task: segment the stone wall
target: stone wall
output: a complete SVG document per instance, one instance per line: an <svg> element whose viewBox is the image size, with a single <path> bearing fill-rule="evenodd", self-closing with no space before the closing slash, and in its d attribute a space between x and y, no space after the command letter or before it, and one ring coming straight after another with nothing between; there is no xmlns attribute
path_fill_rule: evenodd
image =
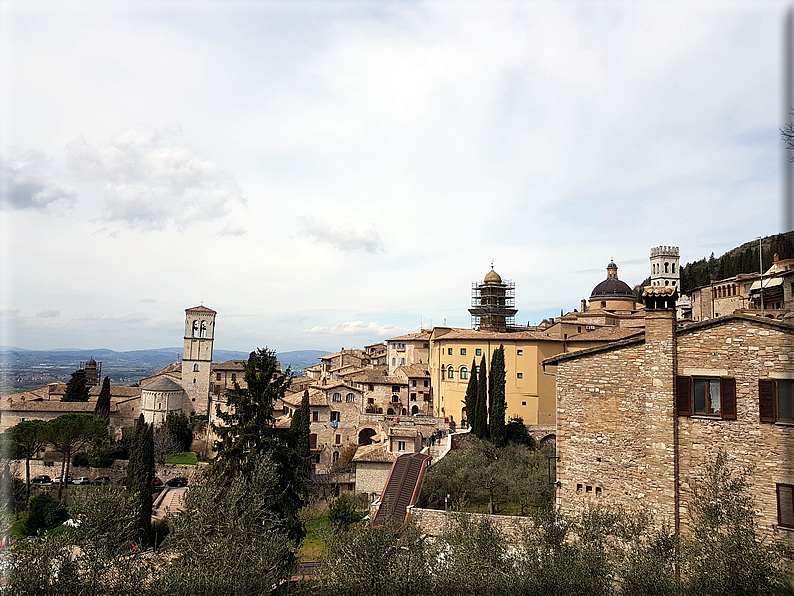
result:
<svg viewBox="0 0 794 596"><path fill-rule="evenodd" d="M365 493L372 502L380 497L385 487L392 466L392 462L358 462L356 465L356 472L355 476L357 493Z"/></svg>
<svg viewBox="0 0 794 596"><path fill-rule="evenodd" d="M73 478L84 476L94 479L101 476L109 476L114 482L126 476L127 460L116 460L109 468L94 468L74 466L70 467L69 475ZM190 482L197 471L208 464L200 462L197 466L185 465L155 465L155 475L165 481L172 478L182 476L187 477ZM45 466L43 460L30 460L30 473L31 479L39 475L46 475L53 478L61 474L61 462L56 461L53 466ZM15 460L12 464L12 472L21 479L25 480L25 460Z"/></svg>
<svg viewBox="0 0 794 596"><path fill-rule="evenodd" d="M424 533L435 536L440 536L461 517L466 517L473 521L487 518L500 529L508 540L514 539L523 527L529 527L532 523L531 518L524 517L452 512L446 512L441 510L425 509L409 507L410 517Z"/></svg>

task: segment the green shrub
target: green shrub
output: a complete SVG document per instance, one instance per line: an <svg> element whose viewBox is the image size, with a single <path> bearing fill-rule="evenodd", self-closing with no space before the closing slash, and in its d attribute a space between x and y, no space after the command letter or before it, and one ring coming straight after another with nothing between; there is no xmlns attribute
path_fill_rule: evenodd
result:
<svg viewBox="0 0 794 596"><path fill-rule="evenodd" d="M328 516L329 520L336 531L347 531L351 524L355 523L361 520L364 515L356 510L357 500L353 497L347 494L343 494L334 500L330 507Z"/></svg>
<svg viewBox="0 0 794 596"><path fill-rule="evenodd" d="M60 525L69 518L69 513L62 503L54 499L44 492L31 497L28 506L27 517L24 524L24 533L27 535L36 535L40 532L52 529Z"/></svg>
<svg viewBox="0 0 794 596"><path fill-rule="evenodd" d="M88 454L80 452L74 455L72 462L72 466L79 467L89 467L89 458Z"/></svg>

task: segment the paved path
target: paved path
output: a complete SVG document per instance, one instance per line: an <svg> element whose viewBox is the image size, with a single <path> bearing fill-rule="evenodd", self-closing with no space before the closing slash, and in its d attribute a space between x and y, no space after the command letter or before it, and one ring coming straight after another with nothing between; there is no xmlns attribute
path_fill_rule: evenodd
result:
<svg viewBox="0 0 794 596"><path fill-rule="evenodd" d="M186 488L174 488L166 487L153 504L153 508L152 521L163 519L170 513L178 513L184 509L184 505L183 500Z"/></svg>

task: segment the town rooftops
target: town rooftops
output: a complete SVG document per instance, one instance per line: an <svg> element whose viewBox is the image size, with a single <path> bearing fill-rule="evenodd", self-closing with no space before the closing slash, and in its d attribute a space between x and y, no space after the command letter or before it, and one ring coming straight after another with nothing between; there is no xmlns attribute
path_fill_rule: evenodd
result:
<svg viewBox="0 0 794 596"><path fill-rule="evenodd" d="M310 406L316 406L320 407L328 405L325 395L323 392L313 388L309 389L309 402ZM300 406L303 396L304 391L299 391L284 396L282 400L283 402L296 408Z"/></svg>
<svg viewBox="0 0 794 596"><path fill-rule="evenodd" d="M224 362L216 364L212 364L211 368L213 371L220 370L240 371L244 370L247 362L246 360L229 360Z"/></svg>
<svg viewBox="0 0 794 596"><path fill-rule="evenodd" d="M388 446L386 442L381 442L359 447L352 460L354 462L394 462L400 454L398 453L391 453L387 451Z"/></svg>
<svg viewBox="0 0 794 596"><path fill-rule="evenodd" d="M387 342L396 342L429 340L432 330L423 329L419 332L406 334L404 335L391 338L388 339Z"/></svg>
<svg viewBox="0 0 794 596"><path fill-rule="evenodd" d="M397 367L396 372L405 374L409 378L425 377L429 376L429 372L426 364L412 364L414 365L409 365Z"/></svg>
<svg viewBox="0 0 794 596"><path fill-rule="evenodd" d="M778 320L751 314L737 312L730 315L714 318L704 321L690 324L675 330L676 335L684 334L710 327L726 324L735 321L746 321L758 325L772 327L782 331L794 333L794 318L783 320ZM591 354L610 351L634 344L645 343L644 331L634 336L600 346L557 355L542 361L542 365L554 366L561 362L586 357Z"/></svg>

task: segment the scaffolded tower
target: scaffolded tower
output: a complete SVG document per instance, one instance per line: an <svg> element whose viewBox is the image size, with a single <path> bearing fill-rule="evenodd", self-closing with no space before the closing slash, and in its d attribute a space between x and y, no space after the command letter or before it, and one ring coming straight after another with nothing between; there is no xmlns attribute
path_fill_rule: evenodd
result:
<svg viewBox="0 0 794 596"><path fill-rule="evenodd" d="M518 311L514 308L515 304L515 284L509 280L503 281L499 275L494 271L492 267L481 283L477 282L472 282L472 308L468 309L472 317L472 328L485 331L505 332L510 328L515 326L515 315Z"/></svg>

